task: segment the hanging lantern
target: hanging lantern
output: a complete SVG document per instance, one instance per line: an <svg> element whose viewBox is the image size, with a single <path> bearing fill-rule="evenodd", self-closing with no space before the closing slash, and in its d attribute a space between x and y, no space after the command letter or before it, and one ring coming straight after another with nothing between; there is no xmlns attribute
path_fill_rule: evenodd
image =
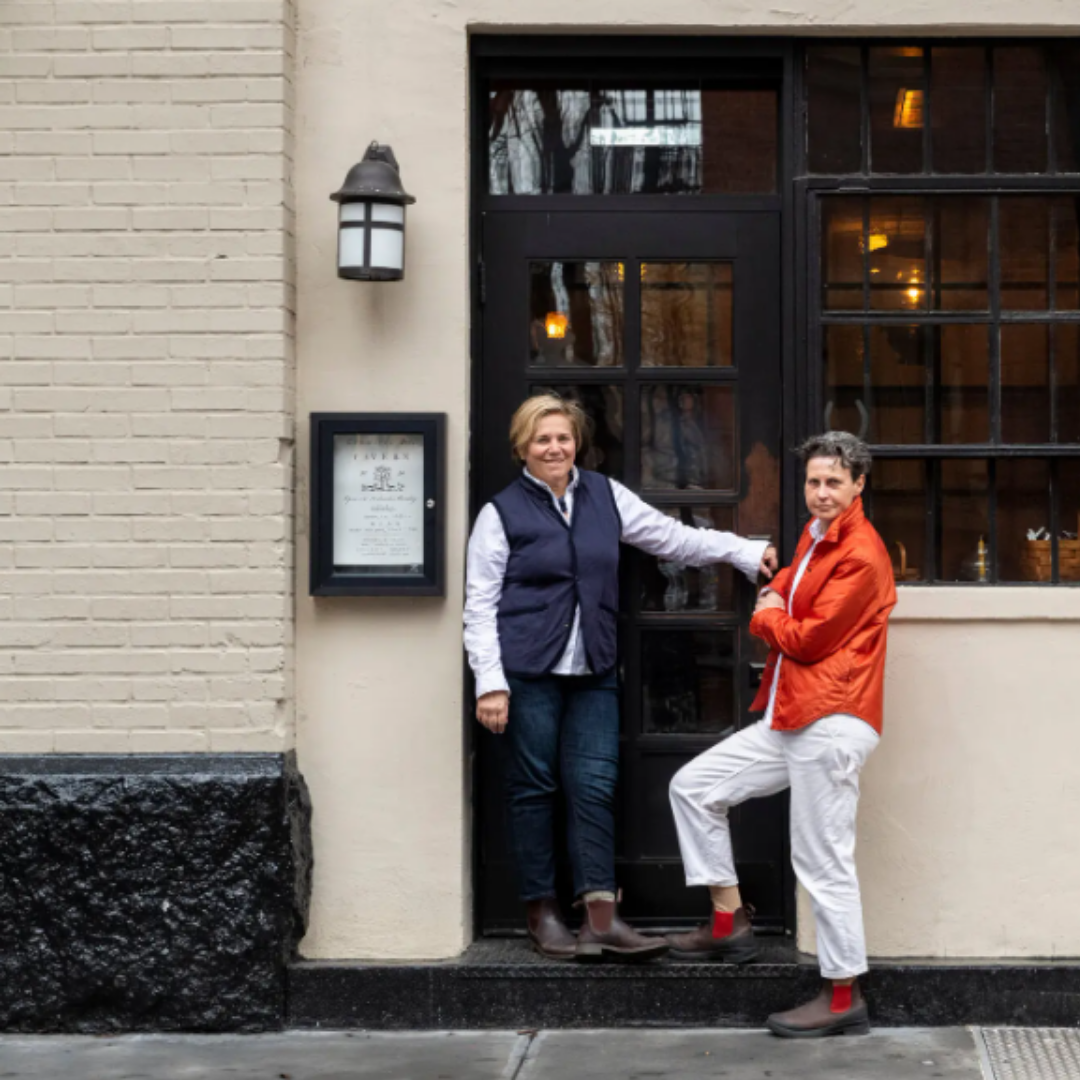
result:
<svg viewBox="0 0 1080 1080"><path fill-rule="evenodd" d="M346 280L395 281L403 279L405 247L405 207L416 199L404 191L395 157L390 147L372 142L360 163L351 168L340 190L331 195L331 199L339 203L338 276Z"/></svg>

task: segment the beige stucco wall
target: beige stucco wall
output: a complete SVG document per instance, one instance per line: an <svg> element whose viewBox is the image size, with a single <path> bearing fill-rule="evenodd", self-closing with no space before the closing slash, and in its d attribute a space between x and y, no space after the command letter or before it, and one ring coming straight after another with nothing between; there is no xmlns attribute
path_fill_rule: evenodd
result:
<svg viewBox="0 0 1080 1080"><path fill-rule="evenodd" d="M982 594L973 605L969 590L941 590L936 597L903 589L890 632L884 737L863 774L857 855L864 900L868 949L872 957L1058 957L1080 955L1080 925L1075 917L1080 891L1074 832L1080 809L1080 728L1074 723L1080 691L1078 592L1064 589L1053 596L1016 589L997 597ZM814 952L812 916L805 895L799 895L800 947ZM990 608L999 616L970 621L979 607Z"/></svg>
<svg viewBox="0 0 1080 1080"><path fill-rule="evenodd" d="M443 601L310 600L306 594L305 513L298 514L297 744L315 802L316 875L312 926L302 950L311 958L452 956L468 941L471 922L460 642L469 388L467 41L469 30L654 33L828 33L836 31L1040 32L1080 23L1077 6L1057 0L968 2L804 0L794 7L732 0L652 0L474 0L360 4L346 0L301 0L298 25L296 190L297 194L299 497L304 507L307 481L306 414L320 409L439 410L449 413L448 597ZM898 626L891 669L889 742L868 771L862 856L872 945L880 953L1080 952L1080 926L1070 913L1080 874L1060 852L1069 837L1068 813L1056 812L1075 799L1065 707L1078 696L1075 668L1053 666L1078 640L1070 624L939 624L934 617ZM335 214L327 197L373 137L393 145L416 203L409 213L407 278L397 286L340 283L335 276ZM1048 902L1022 938L1008 937L1001 913L1022 898ZM1044 733L1058 740L1048 763L1038 743ZM1066 614L1080 618L1080 594L1071 593Z"/></svg>

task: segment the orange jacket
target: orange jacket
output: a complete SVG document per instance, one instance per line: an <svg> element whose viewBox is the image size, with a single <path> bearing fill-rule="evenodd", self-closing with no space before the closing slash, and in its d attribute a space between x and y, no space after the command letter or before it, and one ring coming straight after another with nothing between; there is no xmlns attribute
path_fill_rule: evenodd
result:
<svg viewBox="0 0 1080 1080"><path fill-rule="evenodd" d="M881 733L887 621L896 599L892 565L883 541L863 513L861 498L857 500L833 522L818 544L794 595L791 614L777 607L755 613L750 625L751 633L768 643L771 650L760 690L750 709L766 710L779 654L784 656L771 726L780 730L797 730L833 713L856 715ZM779 572L769 586L787 602L796 569L814 541L808 524L800 540L792 564Z"/></svg>

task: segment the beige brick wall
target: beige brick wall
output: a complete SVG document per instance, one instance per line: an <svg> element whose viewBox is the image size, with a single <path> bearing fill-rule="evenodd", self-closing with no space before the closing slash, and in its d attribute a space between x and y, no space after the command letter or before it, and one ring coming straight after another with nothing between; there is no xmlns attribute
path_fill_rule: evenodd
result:
<svg viewBox="0 0 1080 1080"><path fill-rule="evenodd" d="M0 752L142 752L280 749L292 740L292 590L293 318L291 169L293 16L290 0L1 0L0 22Z"/></svg>

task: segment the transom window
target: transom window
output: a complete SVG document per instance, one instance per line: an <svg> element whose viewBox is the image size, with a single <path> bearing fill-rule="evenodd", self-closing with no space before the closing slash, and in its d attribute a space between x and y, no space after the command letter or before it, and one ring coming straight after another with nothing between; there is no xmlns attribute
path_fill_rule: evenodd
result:
<svg viewBox="0 0 1080 1080"><path fill-rule="evenodd" d="M661 195L765 193L777 191L779 126L777 90L772 86L738 85L672 78L661 80L572 80L492 81L488 93L488 192L494 195L566 195L656 194Z"/></svg>
<svg viewBox="0 0 1080 1080"><path fill-rule="evenodd" d="M871 443L876 458L866 506L889 549L898 582L1051 583L1080 581L1080 101L1080 43L1059 41L1045 44L829 44L805 49L806 132L805 165L816 249L809 307L824 426L859 433Z"/></svg>

